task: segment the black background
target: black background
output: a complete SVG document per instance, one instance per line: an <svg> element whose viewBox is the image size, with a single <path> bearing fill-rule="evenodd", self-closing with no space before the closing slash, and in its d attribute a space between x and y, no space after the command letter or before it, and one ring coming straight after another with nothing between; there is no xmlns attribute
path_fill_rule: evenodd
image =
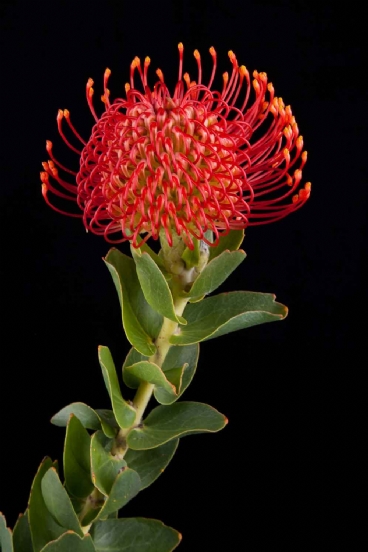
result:
<svg viewBox="0 0 368 552"><path fill-rule="evenodd" d="M11 525L25 508L31 480L44 454L61 459L63 430L49 425L49 418L64 405L79 400L96 407L108 407L108 399L99 370L96 351L99 344L109 345L118 366L129 349L122 331L118 301L109 275L101 259L109 249L103 239L85 232L80 221L57 215L43 203L38 176L41 161L48 159L44 147L46 137L54 142L56 155L68 162L70 156L57 136L56 109L68 108L78 129L87 136L93 122L85 102L85 82L93 76L98 98L105 66L113 70L110 85L113 98L122 95L132 57L150 55L153 69L161 66L171 86L177 74L177 42L184 42L186 67L194 73L193 49L198 48L210 67L209 46L214 45L219 55L220 73L229 67L227 52L231 48L249 69L266 70L279 96L291 104L310 156L303 176L313 184L311 199L299 212L273 225L248 229L244 247L249 256L221 290L247 289L274 293L291 311L286 321L235 333L204 344L197 374L185 398L210 403L228 416L230 425L220 434L185 438L164 476L125 508L124 515L154 517L180 530L185 535L180 550L331 551L333 533L353 545L356 537L347 521L352 500L347 466L357 434L349 415L359 418L363 405L356 396L361 383L363 324L357 317L364 307L363 262L366 240L366 93L363 68L364 23L355 1L341 7L333 2L275 1L188 1L20 2L1 3L1 161L0 166L2 262L1 307L2 312L0 394L1 443L0 506Z"/></svg>

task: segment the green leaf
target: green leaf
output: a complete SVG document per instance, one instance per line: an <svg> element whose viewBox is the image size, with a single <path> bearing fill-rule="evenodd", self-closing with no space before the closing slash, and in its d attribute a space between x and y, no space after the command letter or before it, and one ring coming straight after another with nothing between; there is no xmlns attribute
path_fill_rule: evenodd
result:
<svg viewBox="0 0 368 552"><path fill-rule="evenodd" d="M243 250L231 252L226 250L209 262L194 282L191 289L186 295L197 299L205 295L210 293L219 287L238 266L244 260L246 255Z"/></svg>
<svg viewBox="0 0 368 552"><path fill-rule="evenodd" d="M77 417L72 414L67 427L66 433L64 451L64 469L65 481L67 489L75 498L86 498L92 491L94 487L91 478L90 455L90 436Z"/></svg>
<svg viewBox="0 0 368 552"><path fill-rule="evenodd" d="M1 512L0 513L0 551L3 552L13 552L13 543L11 530L7 527L5 518Z"/></svg>
<svg viewBox="0 0 368 552"><path fill-rule="evenodd" d="M93 525L91 532L96 550L96 552L170 552L176 548L180 542L181 536L178 532L159 521L142 518L122 518L115 520L110 520L100 521Z"/></svg>
<svg viewBox="0 0 368 552"><path fill-rule="evenodd" d="M161 257L153 251L151 247L146 243L143 244L139 246L139 248L142 252L148 253L153 260L159 267L159 268L165 272L166 272L165 266L163 261Z"/></svg>
<svg viewBox="0 0 368 552"><path fill-rule="evenodd" d="M160 391L164 391L162 395L165 401L167 396L170 403L175 401L177 397L176 387L171 383L169 382L161 368L157 365L151 362L146 361L142 361L129 366L125 367L124 373L124 380L127 386L134 388L138 387L141 381L144 381L154 385L154 393L156 398L160 403Z"/></svg>
<svg viewBox="0 0 368 552"><path fill-rule="evenodd" d="M113 412L118 423L121 428L129 428L134 422L136 415L135 409L126 402L122 397L118 380L114 363L110 352L107 347L100 346L98 350L99 356L99 360L103 375L106 387L109 393L112 404Z"/></svg>
<svg viewBox="0 0 368 552"><path fill-rule="evenodd" d="M66 532L59 538L51 542L46 546L42 550L42 552L96 552L96 550L90 535L85 536L84 538L80 538L77 534L71 531Z"/></svg>
<svg viewBox="0 0 368 552"><path fill-rule="evenodd" d="M193 238L193 244L194 246L192 250L188 247L186 247L181 257L185 263L186 269L188 270L198 265L199 264L200 256L200 240Z"/></svg>
<svg viewBox="0 0 368 552"><path fill-rule="evenodd" d="M288 311L284 305L275 302L275 296L271 294L238 291L238 292L224 293L187 306L185 312L188 321L188 325L180 329L180 333L172 336L169 341L176 345L186 345L210 339L241 329L269 322L280 320L286 317Z"/></svg>
<svg viewBox="0 0 368 552"><path fill-rule="evenodd" d="M177 316L175 312L173 298L168 284L163 274L158 266L148 254L139 250L135 250L131 247L133 258L136 264L137 274L145 297L147 301L155 311L159 312L163 316L171 320L182 324L186 324L185 318ZM139 351L144 354L148 354L143 351Z"/></svg>
<svg viewBox="0 0 368 552"><path fill-rule="evenodd" d="M209 260L211 260L219 255L226 250L233 251L238 250L243 241L244 237L244 230L231 230L225 235L223 235L219 238L219 242L217 246L210 246L210 255Z"/></svg>
<svg viewBox="0 0 368 552"><path fill-rule="evenodd" d="M95 520L107 517L114 512L119 510L138 494L141 489L141 482L138 473L132 469L128 468L123 468L116 478L108 497ZM85 524L85 519L83 521Z"/></svg>
<svg viewBox="0 0 368 552"><path fill-rule="evenodd" d="M101 426L104 433L107 437L114 438L119 430L120 428L117 422L113 411L106 409L96 409L96 413L99 417L101 422Z"/></svg>
<svg viewBox="0 0 368 552"><path fill-rule="evenodd" d="M98 431L91 437L91 458L92 476L93 482L100 492L106 496L110 494L114 481L121 470L126 467L127 463L124 459L118 459L110 453L112 444L113 441L105 436L102 431Z"/></svg>
<svg viewBox="0 0 368 552"><path fill-rule="evenodd" d="M124 377L124 372L126 368L136 363L140 362L144 360L148 360L148 357L143 355L138 351L134 348L131 348L127 355L123 365L123 375Z"/></svg>
<svg viewBox="0 0 368 552"><path fill-rule="evenodd" d="M13 533L13 538L14 552L33 552L33 549L31 535L28 518L28 510L24 515L20 514L14 528Z"/></svg>
<svg viewBox="0 0 368 552"><path fill-rule="evenodd" d="M42 493L41 486L41 482L45 474L53 465L51 458L46 458L41 464L32 484L28 508L28 519L30 527L34 552L40 552L46 544L55 539L65 532L65 528L56 522L46 506Z"/></svg>
<svg viewBox="0 0 368 552"><path fill-rule="evenodd" d="M195 344L189 346L171 347L165 358L162 369L167 379L177 389L177 394L173 395L171 392L167 393L163 387L155 388L154 393L157 401L163 404L171 404L179 398L187 388L192 380L195 373L199 354L199 345ZM123 367L123 378L127 386L135 388L140 384L138 379L132 379L130 375L126 375L125 372L130 366L148 359L133 348L129 352L125 360Z"/></svg>
<svg viewBox="0 0 368 552"><path fill-rule="evenodd" d="M105 259L105 262L112 276L119 298L122 310L122 316L124 329L128 339L132 345L144 355L150 356L155 353L156 348L153 342L160 330L163 320L162 316L152 308L147 302L144 296L137 276L136 267L133 259L125 255L118 250L113 248L109 252Z"/></svg>
<svg viewBox="0 0 368 552"><path fill-rule="evenodd" d="M193 402L181 402L168 406L159 406L149 413L148 417L143 421L143 427L139 428L135 428L128 434L127 438L128 446L135 450L143 450L157 447L169 441L178 437L182 437L187 434L207 432L216 432L222 429L227 423L227 419L215 409L205 404Z"/></svg>
<svg viewBox="0 0 368 552"><path fill-rule="evenodd" d="M162 369L166 377L177 389L177 395L173 398L169 395L166 392L163 388L155 390L155 396L158 402L162 404L171 404L177 400L187 388L191 382L195 373L197 365L199 353L199 345L197 344L179 347L171 347L163 363Z"/></svg>
<svg viewBox="0 0 368 552"><path fill-rule="evenodd" d="M50 468L44 476L41 482L41 488L44 501L48 510L58 524L67 530L71 530L83 537L83 533L69 497L59 478L55 468Z"/></svg>
<svg viewBox="0 0 368 552"><path fill-rule="evenodd" d="M71 413L72 414L77 417L84 427L88 429L95 430L101 429L101 425L100 418L92 408L85 404L80 402L75 402L63 408L51 418L51 423L57 426L62 427L66 427L70 418Z"/></svg>
<svg viewBox="0 0 368 552"><path fill-rule="evenodd" d="M51 422L53 424L60 427L66 427L68 423L71 414L75 415L86 429L97 430L102 428L105 434L109 437L115 437L116 433L119 428L113 413L111 410L99 409L94 410L86 404L79 402L75 402L65 407L52 417Z"/></svg>
<svg viewBox="0 0 368 552"><path fill-rule="evenodd" d="M139 474L141 481L141 490L142 490L150 485L162 474L174 455L178 446L179 441L178 439L174 439L154 449L146 450L141 450L137 451L129 448L125 455L125 459L129 467L135 470Z"/></svg>

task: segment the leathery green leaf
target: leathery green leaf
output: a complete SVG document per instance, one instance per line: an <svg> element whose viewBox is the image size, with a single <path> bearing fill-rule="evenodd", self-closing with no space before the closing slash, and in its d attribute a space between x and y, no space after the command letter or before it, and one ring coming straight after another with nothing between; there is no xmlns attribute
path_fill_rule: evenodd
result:
<svg viewBox="0 0 368 552"><path fill-rule="evenodd" d="M188 387L195 373L197 365L199 353L199 344L188 345L190 346L171 347L163 363L162 370L166 379L177 389L174 395L170 389L168 393L163 386L159 386L155 387L154 394L157 401L161 404L171 404L179 398ZM133 348L129 352L125 360L123 367L123 378L125 383L128 387L137 388L140 382L139 378L132 377L129 373L129 368L133 365L148 359Z"/></svg>
<svg viewBox="0 0 368 552"><path fill-rule="evenodd" d="M103 375L104 380L111 399L113 411L116 419L121 428L128 428L133 424L136 414L135 409L124 400L121 393L115 367L110 351L107 347L100 346L98 351L99 353L99 360Z"/></svg>
<svg viewBox="0 0 368 552"><path fill-rule="evenodd" d="M111 520L99 521L93 525L91 532L96 550L96 552L171 552L177 547L181 540L181 535L173 529L156 520L141 518L122 518L115 520Z"/></svg>
<svg viewBox="0 0 368 552"><path fill-rule="evenodd" d="M90 535L88 535L83 538L79 537L75 532L69 531L57 539L51 542L42 549L42 552L96 552L96 549L93 543L93 541Z"/></svg>
<svg viewBox="0 0 368 552"><path fill-rule="evenodd" d="M141 489L141 482L138 473L132 469L128 468L122 468L111 488L109 495L100 511L94 520L107 517L114 512L119 510L138 494Z"/></svg>
<svg viewBox="0 0 368 552"><path fill-rule="evenodd" d="M239 292L224 293L187 306L185 310L188 325L181 328L179 333L170 337L170 342L176 345L186 345L210 339L241 329L269 322L281 320L286 317L288 311L284 305L276 302L274 294L269 294L239 291Z"/></svg>
<svg viewBox="0 0 368 552"><path fill-rule="evenodd" d="M33 552L33 548L30 529L29 524L28 515L28 511L24 514L20 514L14 528L13 533L13 538L14 552Z"/></svg>
<svg viewBox="0 0 368 552"><path fill-rule="evenodd" d="M150 356L155 353L156 348L153 342L160 330L163 320L162 316L151 307L146 300L143 293L137 276L136 267L133 259L125 255L113 247L104 260L110 272L117 290L122 310L122 316L124 329L128 339L132 345L144 355Z"/></svg>
<svg viewBox="0 0 368 552"><path fill-rule="evenodd" d="M159 312L163 316L171 320L182 324L186 324L185 318L177 316L175 312L173 298L168 284L162 272L150 255L146 253L131 247L133 258L136 264L137 274L145 297L147 301L155 311ZM141 351L144 354L148 354Z"/></svg>
<svg viewBox="0 0 368 552"><path fill-rule="evenodd" d="M65 483L68 490L74 497L82 499L87 497L92 491L94 487L91 478L90 455L90 436L77 417L73 415L71 415L66 432L64 451L64 469Z"/></svg>
<svg viewBox="0 0 368 552"><path fill-rule="evenodd" d="M193 345L177 347L173 346L170 348L163 364L162 369L166 377L177 389L177 395L173 398L162 388L155 390L155 398L162 404L171 404L177 400L185 391L191 382L195 373L197 365L199 353L199 344L193 344Z"/></svg>
<svg viewBox="0 0 368 552"><path fill-rule="evenodd" d="M71 414L75 415L86 429L97 430L102 429L107 437L114 437L116 434L119 427L112 411L104 409L98 409L94 410L86 404L79 402L75 402L63 408L51 418L51 423L60 427L66 427Z"/></svg>
<svg viewBox="0 0 368 552"><path fill-rule="evenodd" d="M106 496L110 494L114 482L120 471L126 467L127 463L124 459L118 459L111 454L112 440L105 436L102 431L98 431L91 437L91 456L92 478L94 484L100 492Z"/></svg>
<svg viewBox="0 0 368 552"><path fill-rule="evenodd" d="M164 397L168 396L170 401L173 402L177 397L176 387L168 380L160 367L152 362L146 361L141 361L129 366L125 367L124 372L124 382L130 387L137 388L142 380L154 385L154 393L156 398L160 403L160 391L164 391Z"/></svg>
<svg viewBox="0 0 368 552"><path fill-rule="evenodd" d="M3 552L13 552L13 542L11 530L7 527L6 523L6 519L0 511L0 551Z"/></svg>
<svg viewBox="0 0 368 552"><path fill-rule="evenodd" d="M67 530L71 530L83 537L83 533L69 497L65 489L60 480L55 468L51 467L46 473L42 479L41 484L42 495L47 508L50 513L58 524Z"/></svg>
<svg viewBox="0 0 368 552"><path fill-rule="evenodd" d="M187 296L197 299L212 292L220 286L245 258L246 254L242 250L230 252L228 250L221 253L221 254L210 261L194 282Z"/></svg>
<svg viewBox="0 0 368 552"><path fill-rule="evenodd" d="M129 467L135 470L141 478L141 490L142 490L150 485L162 474L174 455L178 446L179 441L178 439L174 439L154 449L144 450L137 450L129 449L125 455L125 459Z"/></svg>
<svg viewBox="0 0 368 552"><path fill-rule="evenodd" d="M231 230L225 235L220 236L218 244L210 247L210 254L209 259L210 261L219 255L226 250L233 251L238 250L242 243L244 238L244 230Z"/></svg>
<svg viewBox="0 0 368 552"><path fill-rule="evenodd" d="M58 524L47 508L42 494L41 481L48 470L54 466L50 458L45 458L41 464L32 484L28 508L28 517L30 528L33 547L34 552L39 552L51 541L56 539L66 531L65 528Z"/></svg>
<svg viewBox="0 0 368 552"><path fill-rule="evenodd" d="M216 432L222 429L226 425L227 421L226 417L221 414L216 410L208 405L194 402L180 402L167 406L159 406L149 413L142 426L135 428L128 434L127 439L128 446L135 450L143 450L157 447L173 439L189 434L207 432Z"/></svg>

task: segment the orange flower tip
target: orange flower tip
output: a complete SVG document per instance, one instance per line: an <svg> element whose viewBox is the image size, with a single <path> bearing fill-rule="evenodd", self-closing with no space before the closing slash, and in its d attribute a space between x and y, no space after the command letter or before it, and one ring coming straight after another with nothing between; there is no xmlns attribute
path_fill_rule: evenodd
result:
<svg viewBox="0 0 368 552"><path fill-rule="evenodd" d="M268 83L267 88L270 93L273 93L274 92L274 88L272 83Z"/></svg>
<svg viewBox="0 0 368 552"><path fill-rule="evenodd" d="M183 76L183 78L189 88L190 85L190 78L188 73L185 73Z"/></svg>
<svg viewBox="0 0 368 552"><path fill-rule="evenodd" d="M105 71L104 75L106 76L104 77L109 77L111 74L111 70L108 68L106 68Z"/></svg>
<svg viewBox="0 0 368 552"><path fill-rule="evenodd" d="M299 195L297 194L295 194L292 198L292 202L293 204L297 203L299 199Z"/></svg>
<svg viewBox="0 0 368 552"><path fill-rule="evenodd" d="M157 68L156 73L159 78L162 83L164 79L163 75L163 71L162 73L161 69L158 69Z"/></svg>
<svg viewBox="0 0 368 552"><path fill-rule="evenodd" d="M149 65L151 62L150 56L149 58L147 55L144 62L145 66L149 66Z"/></svg>
<svg viewBox="0 0 368 552"><path fill-rule="evenodd" d="M310 193L311 192L311 188L312 186L311 182L307 182L304 186L304 189L308 192Z"/></svg>
<svg viewBox="0 0 368 552"><path fill-rule="evenodd" d="M51 141L47 140L46 141L46 150L49 151L52 149L53 145Z"/></svg>
<svg viewBox="0 0 368 552"><path fill-rule="evenodd" d="M301 136L299 136L296 141L296 145L297 149L302 149L303 145L303 137Z"/></svg>
<svg viewBox="0 0 368 552"><path fill-rule="evenodd" d="M253 77L257 79L259 76L259 74L257 70L254 70L253 73Z"/></svg>
<svg viewBox="0 0 368 552"><path fill-rule="evenodd" d="M48 163L46 162L42 162L42 165L45 171L47 171L48 167Z"/></svg>
<svg viewBox="0 0 368 552"><path fill-rule="evenodd" d="M139 66L140 64L140 59L137 55L134 59L134 60L136 64L136 66Z"/></svg>
<svg viewBox="0 0 368 552"><path fill-rule="evenodd" d="M57 120L61 120L64 116L64 114L63 110L59 109L58 111Z"/></svg>
<svg viewBox="0 0 368 552"><path fill-rule="evenodd" d="M126 83L125 85L125 89L126 93L129 92L130 88L131 88L129 83Z"/></svg>
<svg viewBox="0 0 368 552"><path fill-rule="evenodd" d="M293 179L292 178L288 173L287 178L287 184L288 186L292 186L293 182Z"/></svg>
<svg viewBox="0 0 368 552"><path fill-rule="evenodd" d="M93 86L94 82L92 78L89 78L87 82L87 87L89 88Z"/></svg>
<svg viewBox="0 0 368 552"><path fill-rule="evenodd" d="M135 69L137 66L136 58L134 58L134 59L131 63L131 69Z"/></svg>
<svg viewBox="0 0 368 552"><path fill-rule="evenodd" d="M200 54L198 50L196 50L198 49L194 50L193 54L196 60L200 60Z"/></svg>
<svg viewBox="0 0 368 552"><path fill-rule="evenodd" d="M178 44L178 48L179 52L183 52L184 48L183 43L181 42L179 43Z"/></svg>
<svg viewBox="0 0 368 552"><path fill-rule="evenodd" d="M306 161L308 156L308 152L306 151L304 151L301 156L302 159L305 163Z"/></svg>
<svg viewBox="0 0 368 552"><path fill-rule="evenodd" d="M229 79L229 76L228 72L224 72L223 75L223 79L225 83L227 83Z"/></svg>
<svg viewBox="0 0 368 552"><path fill-rule="evenodd" d="M300 180L302 177L302 170L300 169L296 169L294 172L294 176L296 180Z"/></svg>
<svg viewBox="0 0 368 552"><path fill-rule="evenodd" d="M45 183L42 183L41 188L42 193L43 197L46 197L47 193L47 187Z"/></svg>
<svg viewBox="0 0 368 552"><path fill-rule="evenodd" d="M212 45L209 49L209 53L210 51L211 56L215 57L216 56L216 52L214 47Z"/></svg>
<svg viewBox="0 0 368 552"><path fill-rule="evenodd" d="M259 75L260 79L264 82L267 82L267 74L265 72L261 72Z"/></svg>
<svg viewBox="0 0 368 552"><path fill-rule="evenodd" d="M253 86L256 92L259 92L260 90L260 86L257 80L255 78L253 81Z"/></svg>
<svg viewBox="0 0 368 552"><path fill-rule="evenodd" d="M90 97L92 97L94 93L94 89L92 87L90 88L89 89L88 93Z"/></svg>
<svg viewBox="0 0 368 552"><path fill-rule="evenodd" d="M70 117L70 113L69 110L65 109L64 109L63 113L65 118L68 119Z"/></svg>
<svg viewBox="0 0 368 552"><path fill-rule="evenodd" d="M239 73L243 76L248 76L249 74L248 70L247 70L246 66L243 65L239 67Z"/></svg>
<svg viewBox="0 0 368 552"><path fill-rule="evenodd" d="M105 95L101 95L101 100L105 105L107 102Z"/></svg>
<svg viewBox="0 0 368 552"><path fill-rule="evenodd" d="M236 59L236 57L233 51L231 50L229 50L228 53L228 55L231 61L234 61L232 60Z"/></svg>

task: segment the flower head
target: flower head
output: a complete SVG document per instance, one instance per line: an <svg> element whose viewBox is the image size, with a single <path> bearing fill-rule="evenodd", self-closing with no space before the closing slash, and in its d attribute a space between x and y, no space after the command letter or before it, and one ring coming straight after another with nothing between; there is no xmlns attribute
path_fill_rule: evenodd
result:
<svg viewBox="0 0 368 552"><path fill-rule="evenodd" d="M203 85L201 57L198 51L193 52L198 68L197 81L192 80L187 72L183 74L183 46L180 42L178 81L172 94L168 91L161 69L156 70L158 80L151 89L148 83L149 57L143 63L136 57L130 65L130 84L125 84L126 98L118 98L111 102L107 85L111 70L106 69L104 76L104 93L101 98L106 110L98 118L93 105L93 81L89 78L86 89L88 104L96 123L87 142L82 138L71 122L69 111L59 110L57 118L59 132L64 141L80 158L80 171L75 172L62 165L53 155L51 141L46 142L51 160L43 164L44 170L41 174L43 196L48 204L56 210L65 214L82 217L86 229L103 236L110 242L132 241L134 248L151 236L156 240L161 230L165 231L169 245L176 232L189 247L193 248L193 237L207 241L206 230L213 230L217 242L220 233L279 220L303 205L310 195L310 182L300 187L307 152L303 151L303 140L290 107L274 94L274 90L265 73L254 71L252 82L245 65L239 66L235 54L230 50L231 73L224 72L221 91L213 88L218 56L211 46L212 72L208 83ZM63 200L76 202L83 214L66 212L50 202L49 192ZM64 134L64 120L75 140L80 142L82 149L75 147ZM60 176L59 169L74 177L76 183L70 183ZM141 84L136 87L137 74Z"/></svg>

